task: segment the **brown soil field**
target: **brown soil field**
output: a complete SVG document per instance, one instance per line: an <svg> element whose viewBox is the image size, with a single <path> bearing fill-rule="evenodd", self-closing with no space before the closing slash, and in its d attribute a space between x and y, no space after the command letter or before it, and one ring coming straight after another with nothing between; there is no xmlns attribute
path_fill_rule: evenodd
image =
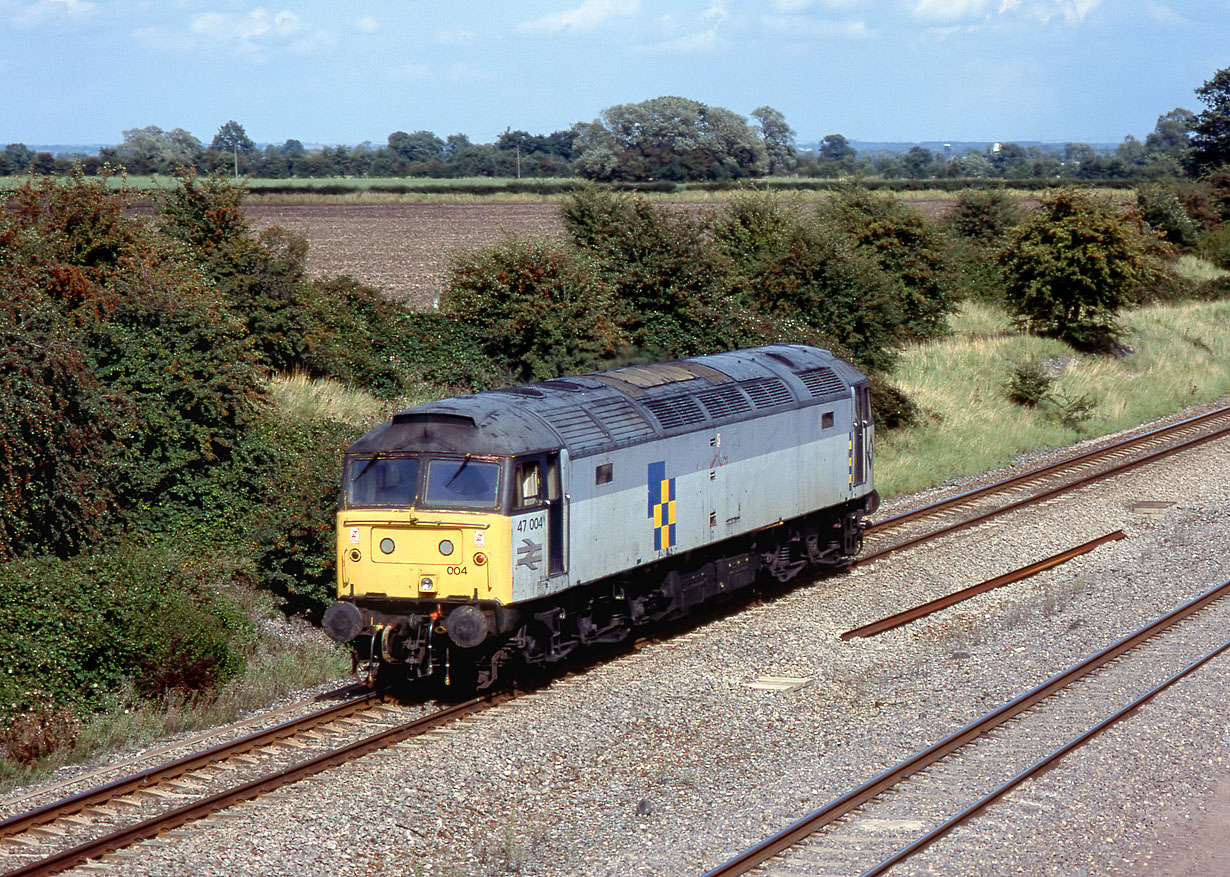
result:
<svg viewBox="0 0 1230 877"><path fill-rule="evenodd" d="M558 202L545 202L457 204L453 203L315 204L251 204L244 206L256 229L277 225L305 236L309 244L308 271L314 277L350 276L416 308L430 308L447 284L450 265L454 255L495 243L506 235L562 237ZM950 198L909 202L917 209L934 219L951 204ZM714 204L671 202L672 207L697 210L712 209Z"/></svg>
<svg viewBox="0 0 1230 877"><path fill-rule="evenodd" d="M274 224L303 235L309 242L308 269L311 276L328 277L346 274L416 308L429 308L446 285L453 255L495 243L506 235L562 235L557 202L468 204L432 203L378 204L246 204L245 209L257 230Z"/></svg>

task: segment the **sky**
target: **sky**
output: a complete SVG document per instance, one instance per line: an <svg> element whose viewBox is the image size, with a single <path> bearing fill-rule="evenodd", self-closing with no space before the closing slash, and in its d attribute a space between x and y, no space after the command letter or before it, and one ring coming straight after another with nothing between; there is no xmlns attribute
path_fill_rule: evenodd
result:
<svg viewBox="0 0 1230 877"><path fill-rule="evenodd" d="M0 0L0 144L116 144L130 128L185 129L207 144L225 122L235 120L258 145L297 139L306 144L385 144L393 131L467 134L474 143L491 142L509 128L543 135L597 118L610 106L674 94L747 115L766 104L783 113L801 145L835 133L856 141L1027 141L1117 143L1129 134L1143 140L1163 114L1175 108L1203 109L1193 90L1230 64L1230 0L516 0L318 0L261 4L242 0Z"/></svg>

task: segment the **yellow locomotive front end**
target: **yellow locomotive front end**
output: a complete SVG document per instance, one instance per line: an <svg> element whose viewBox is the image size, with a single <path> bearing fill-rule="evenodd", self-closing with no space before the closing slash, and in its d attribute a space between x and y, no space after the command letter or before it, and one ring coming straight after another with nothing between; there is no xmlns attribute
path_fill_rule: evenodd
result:
<svg viewBox="0 0 1230 877"><path fill-rule="evenodd" d="M476 649L505 626L504 609L512 600L510 517L502 511L502 498L508 462L500 457L436 453L389 453L347 454L337 518L338 602L326 612L325 629L340 642L366 635L371 653L363 656L376 664L408 664L418 669L409 675L427 675L436 664L447 664L436 651L452 649Z"/></svg>

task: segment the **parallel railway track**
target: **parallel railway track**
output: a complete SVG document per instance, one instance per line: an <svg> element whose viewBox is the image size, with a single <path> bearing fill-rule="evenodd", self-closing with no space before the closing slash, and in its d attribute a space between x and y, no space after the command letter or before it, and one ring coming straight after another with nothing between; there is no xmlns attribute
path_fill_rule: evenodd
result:
<svg viewBox="0 0 1230 877"><path fill-rule="evenodd" d="M514 695L504 694L472 701L411 721L402 721L399 708L361 697L304 720L307 725L331 721L335 729L353 723L346 733L305 730L291 721L213 754L203 753L137 772L131 776L0 821L0 872L9 875L52 874L284 785L469 714ZM866 552L861 563L1022 507L1177 452L1230 434L1230 409L1224 408L948 499L876 522L869 529ZM370 718L383 711L386 719L382 729L359 726L360 717Z"/></svg>
<svg viewBox="0 0 1230 877"><path fill-rule="evenodd" d="M713 869L704 877L729 877L750 873L774 876L880 874L920 852L1116 722L1127 717L1157 695L1230 650L1226 634L1230 624L1230 581L1225 581L885 771Z"/></svg>
<svg viewBox="0 0 1230 877"><path fill-rule="evenodd" d="M356 697L317 712L126 777L0 821L0 868L5 877L27 877L54 874L263 794L460 719L507 699L512 695L498 694L473 699L405 720L410 711L384 703L372 695Z"/></svg>

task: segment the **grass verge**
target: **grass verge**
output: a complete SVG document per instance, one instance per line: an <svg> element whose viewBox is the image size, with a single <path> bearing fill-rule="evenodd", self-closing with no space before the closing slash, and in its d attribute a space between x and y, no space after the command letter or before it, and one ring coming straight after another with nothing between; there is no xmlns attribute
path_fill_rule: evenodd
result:
<svg viewBox="0 0 1230 877"><path fill-rule="evenodd" d="M879 437L876 450L876 484L886 498L917 491L957 478L1005 465L1024 452L1067 446L1088 437L1116 432L1230 393L1230 334L1223 329L1230 321L1230 301L1150 306L1123 315L1124 339L1133 352L1121 359L1079 353L1059 341L1013 333L1007 314L979 302L967 302L952 322L953 332L947 340L910 347L903 356L891 379L926 411L925 424ZM1014 367L1034 363L1054 379L1051 403L1025 408L1009 399L1008 384ZM1062 406L1083 400L1092 405L1078 424L1064 423Z"/></svg>

